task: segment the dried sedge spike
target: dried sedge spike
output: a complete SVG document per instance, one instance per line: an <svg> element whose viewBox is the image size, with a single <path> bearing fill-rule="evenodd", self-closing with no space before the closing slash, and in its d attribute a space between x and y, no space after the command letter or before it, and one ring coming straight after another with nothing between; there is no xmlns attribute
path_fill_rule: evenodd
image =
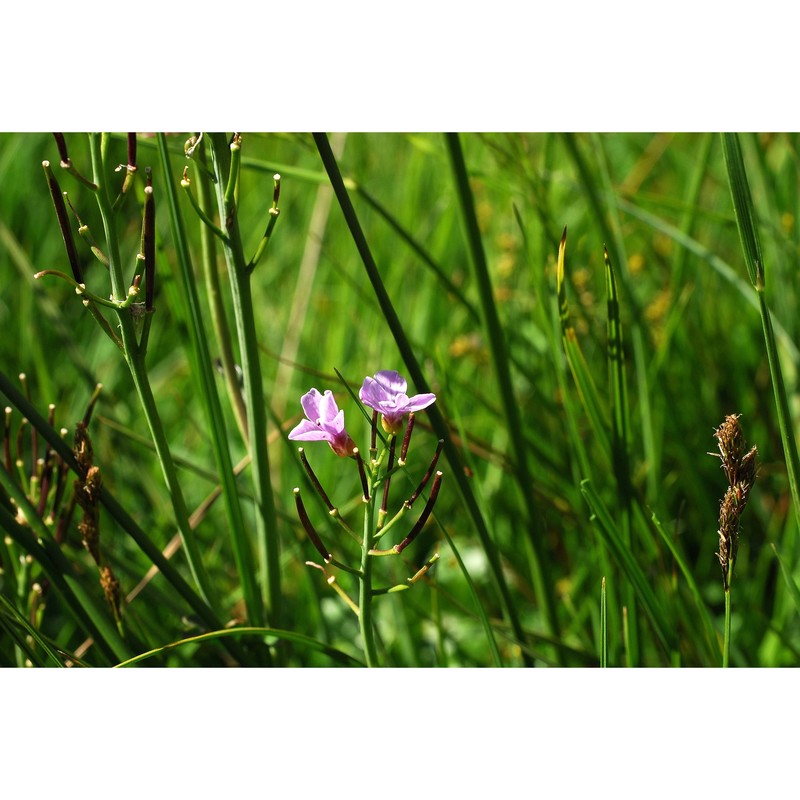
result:
<svg viewBox="0 0 800 800"><path fill-rule="evenodd" d="M99 538L99 499L102 483L99 468L92 465L88 471L85 481L75 480L75 499L82 511L82 519L78 526L84 545L99 566L100 561Z"/></svg>
<svg viewBox="0 0 800 800"><path fill-rule="evenodd" d="M743 455L744 446L742 430L739 421L740 414L726 416L724 423L715 431L715 437L718 441L718 447L722 464L730 485L737 483L737 471Z"/></svg>
<svg viewBox="0 0 800 800"><path fill-rule="evenodd" d="M719 552L717 553L723 573L723 578L727 583L728 567L729 561L735 560L735 551L738 538L739 520L740 509L739 509L734 490L729 486L720 506L719 521Z"/></svg>
<svg viewBox="0 0 800 800"><path fill-rule="evenodd" d="M757 448L753 447L746 453L743 434L739 420L740 414L727 416L714 435L718 443L719 454L729 485L720 504L719 523L719 549L717 555L722 570L724 589L728 591L730 572L736 560L741 515L747 503L751 489L756 477L757 467Z"/></svg>
<svg viewBox="0 0 800 800"><path fill-rule="evenodd" d="M118 622L121 618L121 600L120 583L109 566L106 565L100 568L100 582L104 592L105 597L111 608L115 618Z"/></svg>
<svg viewBox="0 0 800 800"><path fill-rule="evenodd" d="M83 422L79 422L76 426L73 450L74 455L82 472L86 472L92 464L93 460L93 450L86 426Z"/></svg>
<svg viewBox="0 0 800 800"><path fill-rule="evenodd" d="M102 479L100 473L100 469L96 466L91 466L88 470L82 489L82 494L85 498L87 503L96 506L99 504L102 485Z"/></svg>

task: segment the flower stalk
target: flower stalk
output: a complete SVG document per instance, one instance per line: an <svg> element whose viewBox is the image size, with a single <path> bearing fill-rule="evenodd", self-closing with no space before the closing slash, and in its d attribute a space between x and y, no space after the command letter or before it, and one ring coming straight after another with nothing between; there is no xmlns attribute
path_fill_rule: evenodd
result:
<svg viewBox="0 0 800 800"><path fill-rule="evenodd" d="M431 515L439 493L443 473L437 472L424 510L406 537L398 544L387 550L372 549L373 541L383 535L404 516L428 481L444 444L440 441L428 471L414 494L409 498L386 526L382 527L388 512L391 473L395 470L395 448L406 417L410 415L402 447L403 456L407 454L414 412L431 405L435 400L435 394L408 396L406 381L395 371L383 371L364 380L359 396L362 402L373 410L370 428L370 459L366 463L345 427L344 411L340 410L331 390L321 393L312 387L300 400L306 417L288 434L291 440L327 442L336 455L356 461L364 511L359 567L355 568L334 558L311 523L298 489L294 489L297 514L303 528L326 566L332 566L354 575L358 583L358 605L354 602L322 565L306 562L322 571L328 583L358 616L367 667L379 666L372 600L377 596L409 589L425 575L438 558L437 552L404 583L378 589L373 588L374 557L399 555L418 537ZM333 517L339 513L307 461L303 448L299 448L301 461L310 481ZM387 435L381 453L376 448L376 428L379 415ZM383 484L380 507L377 507L378 489Z"/></svg>

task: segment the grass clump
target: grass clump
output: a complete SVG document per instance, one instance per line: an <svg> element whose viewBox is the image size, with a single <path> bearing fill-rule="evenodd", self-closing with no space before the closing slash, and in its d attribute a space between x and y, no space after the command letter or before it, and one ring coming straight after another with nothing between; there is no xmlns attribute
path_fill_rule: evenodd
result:
<svg viewBox="0 0 800 800"><path fill-rule="evenodd" d="M796 137L662 134L303 135L194 133L181 136L0 134L0 325L0 392L6 405L0 491L0 663L7 665L500 666L773 666L798 664L798 519L795 386L799 367L798 293L791 269L797 254ZM370 431L359 470L351 452L297 451L289 434L321 430L337 440L336 414L315 416L298 403L314 385L327 388L337 412L347 406L348 432ZM364 376L405 375L385 398L412 413L384 429ZM720 482L712 460L698 457L714 429L729 486L719 510L717 559L708 538ZM755 448L746 451L734 407L759 445L759 486L754 492ZM748 501L747 535L738 547L739 520ZM429 395L437 400L423 409L402 404Z"/></svg>

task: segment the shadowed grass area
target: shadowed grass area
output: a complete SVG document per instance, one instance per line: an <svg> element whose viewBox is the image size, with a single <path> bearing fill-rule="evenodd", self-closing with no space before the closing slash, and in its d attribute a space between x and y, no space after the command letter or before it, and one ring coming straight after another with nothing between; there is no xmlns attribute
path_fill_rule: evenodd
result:
<svg viewBox="0 0 800 800"><path fill-rule="evenodd" d="M632 134L261 134L139 137L70 134L63 153L51 134L0 134L0 392L5 410L0 496L0 665L111 664L344 666L721 666L724 652L731 666L797 665L800 651L796 426L798 360L798 138L792 135ZM741 518L731 603L726 603L718 556L722 475L713 434L734 413L758 455L757 479ZM359 406L359 386L381 370L395 370L408 380L408 395L434 392L436 403L416 413L407 459L398 466L403 427L390 463L388 434L377 421L376 442L370 442L372 409ZM304 417L299 398L311 389L330 390L365 461L375 503L366 510L357 465L322 442L301 441L311 474L286 436ZM440 441L434 513L415 531L433 483L374 545L388 464L387 521L413 496ZM103 385L88 423L92 460L75 460L72 439L99 382ZM89 511L71 499L89 464L99 471L102 489ZM84 545L87 512L100 530L97 559ZM60 225L43 160L66 198ZM300 487L308 524L299 519L293 488ZM72 260L64 247L64 228L75 242ZM109 573L118 581L118 618Z"/></svg>

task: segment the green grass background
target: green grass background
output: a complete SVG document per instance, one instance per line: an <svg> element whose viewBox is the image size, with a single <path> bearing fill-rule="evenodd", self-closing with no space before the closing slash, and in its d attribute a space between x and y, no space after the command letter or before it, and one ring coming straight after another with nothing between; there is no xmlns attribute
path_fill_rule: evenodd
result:
<svg viewBox="0 0 800 800"><path fill-rule="evenodd" d="M444 479L433 522L401 559L380 559L381 584L403 581L437 551L441 559L414 589L374 599L382 663L396 666L599 665L606 640L609 666L719 666L724 604L717 548L717 516L725 485L712 434L728 413L741 413L746 439L760 449L760 474L744 517L733 597L731 663L740 667L798 664L797 531L755 292L747 277L718 134L466 134L459 137L492 292L483 295L460 213L457 186L445 136L425 133L330 136L371 254L458 451L460 464L442 460ZM275 172L282 174L281 218L252 282L265 402L270 409L269 451L281 549L282 629L304 638L280 641L281 664L323 667L362 659L357 619L306 561L319 558L295 517L292 487L305 484L295 447L284 436L300 419L299 397L311 387L335 390L354 438L366 451L369 428L334 372L354 387L382 368L409 375L335 198L312 222L329 182L311 135L244 134L238 217L246 254L254 252L265 228ZM32 276L44 268L69 270L40 162L59 158L50 134L1 134L0 150L0 369L11 378L26 372L32 402L43 414L55 402L57 424L73 429L98 381L104 386L89 430L105 485L160 549L176 533L172 509L125 362L66 283ZM146 365L190 512L218 485L207 428L194 380L175 252L155 140L139 137L138 164L152 166L157 212L157 291ZM771 310L793 419L797 419L798 177L796 135L742 135L741 144L758 220ZM72 655L88 638L51 586L43 588L39 563L19 567L20 547L5 545L0 664L45 663L45 644ZM129 645L138 654L211 631L161 575L123 610ZM624 532L624 504L604 442L612 437L613 380L608 373L605 244L618 285L629 408L630 535ZM245 624L226 515L218 502L196 528L199 548L227 621ZM571 324L596 390L597 418L588 414L566 360L559 322L556 271L559 238L567 226L565 286ZM357 527L358 481L354 468L311 442L305 449L328 493ZM152 563L104 512L100 542L126 593L138 583ZM176 666L232 663L219 638L211 636L156 654L145 663ZM74 528L61 548L79 585L104 607L95 569ZM121 211L122 262L132 275L142 221L136 198ZM424 473L437 439L423 412L414 433L408 473ZM59 181L100 243L102 228L90 191L60 173ZM305 491L314 522L337 553L356 553ZM107 296L109 277L79 240L88 288ZM184 197L179 198L195 266L199 270L199 221ZM247 453L219 379L233 463ZM490 538L481 539L453 471L463 471ZM67 133L73 164L89 173L87 137ZM248 537L253 533L252 487L245 472L239 480ZM168 137L175 180L181 174L184 135ZM211 355L217 354L201 279L197 278ZM107 665L115 661L91 646L80 657L88 664ZM393 506L412 490L413 479L393 483ZM246 645L276 638L233 633L230 638ZM508 595L498 587L491 563L501 564ZM300 271L306 251L318 240L320 252ZM191 580L181 550L171 560ZM486 308L494 308L500 329L485 321ZM111 144L125 163L125 137ZM340 584L355 598L356 588L344 573ZM10 569L22 582L11 592ZM501 390L507 373L514 395ZM13 445L20 414L13 412ZM601 616L602 578L607 612ZM492 342L504 341L502 359Z"/></svg>

